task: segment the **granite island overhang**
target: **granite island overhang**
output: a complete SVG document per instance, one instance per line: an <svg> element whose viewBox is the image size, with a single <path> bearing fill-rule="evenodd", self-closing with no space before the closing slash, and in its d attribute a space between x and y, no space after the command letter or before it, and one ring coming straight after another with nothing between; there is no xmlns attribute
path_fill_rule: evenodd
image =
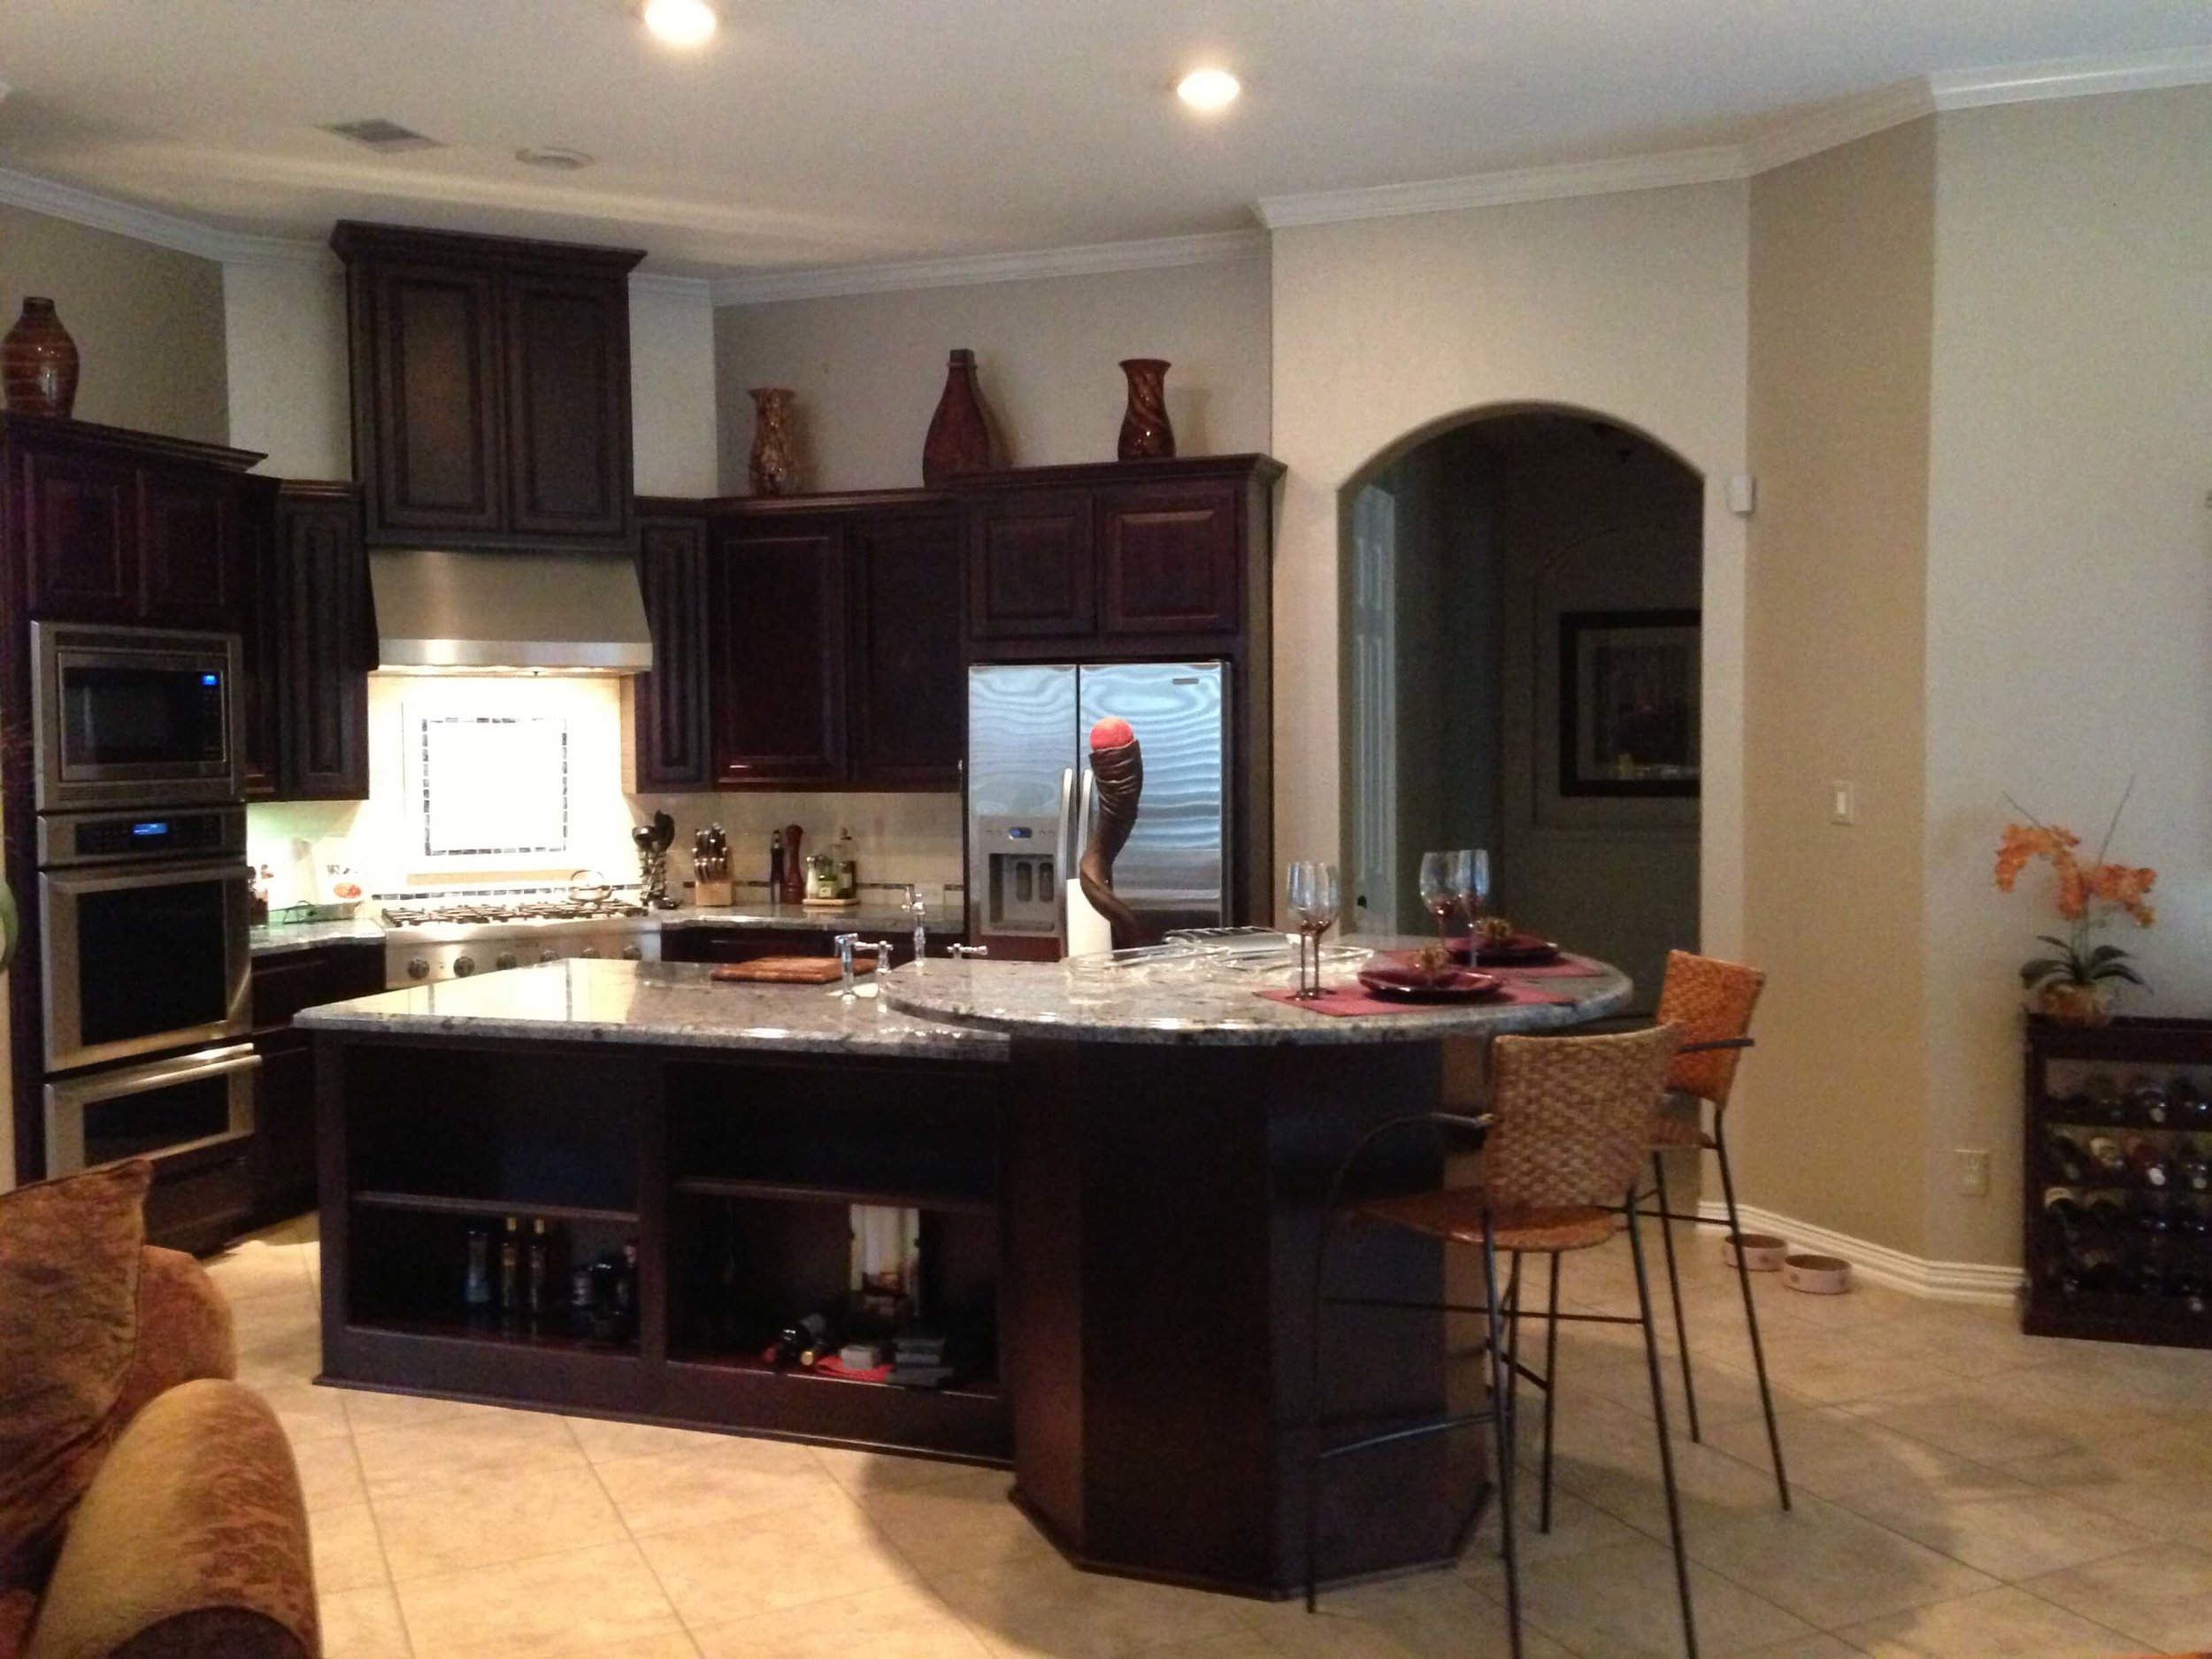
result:
<svg viewBox="0 0 2212 1659"><path fill-rule="evenodd" d="M878 995L842 999L835 987L723 985L702 965L578 959L329 1004L298 1017L317 1035L325 1380L1013 1464L1017 1502L1072 1561L1104 1571L1258 1595L1286 1595L1302 1583L1307 1333L1320 1202L1335 1161L1374 1122L1442 1100L1447 1043L1500 1030L1565 1025L1618 1010L1630 986L1611 971L1572 984L1576 1002L1333 1020L1229 987L1100 986L1064 964L927 963L887 972ZM853 1204L916 1212L927 1320L956 1332L969 1362L941 1388L908 1388L774 1363L763 1336L849 1290ZM1479 1436L1458 1434L1333 1464L1321 1494L1323 1559L1333 1578L1451 1560L1487 1494ZM490 1317L463 1301L470 1231L544 1220L577 1258L635 1243L632 1322L596 1336L548 1317ZM1328 1421L1407 1417L1443 1409L1466 1380L1440 1316L1391 1309L1333 1320L1323 1412ZM1440 1251L1411 1235L1362 1240L1338 1291L1417 1302L1442 1294ZM1446 1149L1425 1132L1379 1144L1360 1191L1404 1191L1440 1180Z"/></svg>

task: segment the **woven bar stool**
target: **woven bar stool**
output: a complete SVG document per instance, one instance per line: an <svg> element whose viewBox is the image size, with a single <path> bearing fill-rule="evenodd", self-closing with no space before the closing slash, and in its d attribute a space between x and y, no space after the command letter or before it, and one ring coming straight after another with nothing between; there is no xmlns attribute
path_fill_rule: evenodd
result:
<svg viewBox="0 0 2212 1659"><path fill-rule="evenodd" d="M1480 1118L1425 1111L1385 1121L1364 1134L1338 1166L1331 1183L1316 1260L1309 1403L1306 1556L1308 1610L1317 1608L1320 1478L1323 1463L1374 1447L1486 1423L1494 1431L1495 1487L1506 1571L1510 1647L1517 1659L1522 1651L1519 1573L1514 1516L1516 1327L1519 1259L1523 1254L1560 1255L1605 1244L1614 1236L1616 1215L1625 1210L1639 1291L1640 1316L1549 1313L1555 1332L1559 1318L1640 1325L1642 1328L1686 1651L1696 1659L1694 1621L1650 1294L1632 1189L1648 1142L1651 1114L1678 1037L1673 1026L1636 1033L1578 1038L1500 1037L1493 1047L1491 1111ZM1330 1305L1430 1309L1485 1315L1489 1402L1480 1410L1327 1444L1321 1392L1324 1315ZM1353 1224L1385 1225L1483 1251L1484 1303L1424 1303L1328 1294L1327 1270L1335 1235ZM1482 1184L1343 1203L1343 1187L1361 1156L1379 1137L1416 1124L1484 1132ZM1501 1251L1512 1256L1514 1293L1502 1301L1498 1267Z"/></svg>
<svg viewBox="0 0 2212 1659"><path fill-rule="evenodd" d="M1736 1243L1737 1271L1781 1508L1791 1509L1791 1497L1747 1265L1740 1245L1741 1229L1724 1133L1725 1114L1740 1054L1754 1045L1747 1030L1766 976L1748 966L1677 950L1669 954L1657 1013L1658 1022L1679 1026L1683 1038L1666 1074L1665 1094L1652 1119L1650 1160L1658 1209L1663 1245L1684 1384L1686 1416L1693 1440L1701 1439L1671 1225L1674 1221L1725 1226L1728 1238ZM1725 1223L1694 1214L1673 1212L1669 1202L1663 1154L1686 1149L1710 1150L1717 1156L1725 1206ZM1687 1115L1667 1109L1670 1100L1686 1101L1693 1109ZM1701 1102L1712 1104L1711 1128L1703 1126Z"/></svg>

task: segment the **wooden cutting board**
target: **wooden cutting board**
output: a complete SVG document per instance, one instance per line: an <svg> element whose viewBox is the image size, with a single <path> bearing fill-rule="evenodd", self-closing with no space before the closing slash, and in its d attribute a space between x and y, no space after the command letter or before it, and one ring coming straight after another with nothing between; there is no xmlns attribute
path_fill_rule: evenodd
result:
<svg viewBox="0 0 2212 1659"><path fill-rule="evenodd" d="M835 956L771 956L714 967L709 978L722 982L803 984L832 984L841 978L841 964ZM856 965L873 966L873 952L856 952Z"/></svg>

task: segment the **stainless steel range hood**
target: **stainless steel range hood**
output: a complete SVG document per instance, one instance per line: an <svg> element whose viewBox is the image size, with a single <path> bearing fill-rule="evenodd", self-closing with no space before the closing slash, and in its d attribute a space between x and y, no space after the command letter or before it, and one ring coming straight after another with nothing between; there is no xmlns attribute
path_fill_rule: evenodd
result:
<svg viewBox="0 0 2212 1659"><path fill-rule="evenodd" d="M650 670L651 643L634 565L627 556L541 552L425 550L372 550L370 566L380 643L380 668L388 671L588 672L626 674Z"/></svg>

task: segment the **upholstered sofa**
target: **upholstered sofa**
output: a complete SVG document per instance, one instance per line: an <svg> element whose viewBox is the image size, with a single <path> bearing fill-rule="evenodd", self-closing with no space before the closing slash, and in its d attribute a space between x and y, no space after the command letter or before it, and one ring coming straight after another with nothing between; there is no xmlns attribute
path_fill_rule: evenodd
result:
<svg viewBox="0 0 2212 1659"><path fill-rule="evenodd" d="M191 1256L143 1246L138 1208L148 1179L144 1165L123 1165L0 1195L0 1659L313 1659L320 1653L306 1518L296 1468L283 1432L264 1400L236 1382L231 1313L220 1291Z"/></svg>

